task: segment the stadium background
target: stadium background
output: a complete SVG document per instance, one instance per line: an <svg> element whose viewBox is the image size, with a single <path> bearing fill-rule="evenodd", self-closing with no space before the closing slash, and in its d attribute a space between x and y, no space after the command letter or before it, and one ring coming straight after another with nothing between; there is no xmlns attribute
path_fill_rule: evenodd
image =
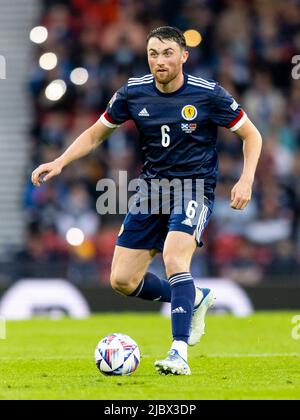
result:
<svg viewBox="0 0 300 420"><path fill-rule="evenodd" d="M216 79L235 96L262 133L264 145L255 183L253 199L245 212L235 212L229 207L230 190L240 175L242 166L242 142L227 130L219 130L220 175L214 215L205 235L205 248L196 252L191 271L196 278L215 277L228 278L241 285L264 306L266 295L272 295L273 303L285 294L286 302L278 305L299 307L300 221L300 81L292 78L292 57L300 52L300 6L297 0L274 1L212 0L132 1L110 0L28 1L24 7L21 2L4 0L0 18L0 53L7 58L7 80L0 80L1 109L0 118L1 175L0 286L2 291L22 278L63 278L82 288L91 300L99 286L107 288L114 245L123 217L109 215L101 217L96 213L96 201L99 195L95 187L98 180L104 177L118 181L119 170L127 170L130 178L138 176L140 168L138 135L131 121L125 124L91 155L69 166L61 176L37 189L30 182L31 171L39 164L56 158L77 136L98 119L112 95L130 77L148 73L145 49L146 34L156 26L175 25L184 31L194 29L202 35L202 43L190 49L191 56L184 70L194 75ZM30 42L30 30L38 24L47 27L48 35L43 43ZM73 246L65 239L71 227L79 227L86 237L81 245ZM58 64L51 70L42 69L39 62L41 55L50 52L55 53ZM65 82L58 86L58 101L45 94L48 84L58 79ZM163 276L164 272L161 256L156 258L150 269ZM102 297L110 300L113 296L104 290ZM120 301L116 299L108 308L114 309ZM10 31L14 31L14 24L16 28L14 43Z"/></svg>

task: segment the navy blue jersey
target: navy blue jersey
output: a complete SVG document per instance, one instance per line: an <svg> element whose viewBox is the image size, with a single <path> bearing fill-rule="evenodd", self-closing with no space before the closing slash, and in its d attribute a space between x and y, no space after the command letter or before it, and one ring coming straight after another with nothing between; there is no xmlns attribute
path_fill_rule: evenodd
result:
<svg viewBox="0 0 300 420"><path fill-rule="evenodd" d="M200 178L205 179L205 183L214 187L216 182L218 167L218 163L216 147L218 126L226 127L234 131L241 127L247 118L245 113L229 93L216 82L184 74L184 84L178 91L168 94L160 92L156 87L153 75L150 74L140 78L131 78L125 86L118 90L111 100L106 111L99 119L107 126L113 128L117 127L128 120L134 120L141 137L143 166L141 176L145 178Z"/></svg>

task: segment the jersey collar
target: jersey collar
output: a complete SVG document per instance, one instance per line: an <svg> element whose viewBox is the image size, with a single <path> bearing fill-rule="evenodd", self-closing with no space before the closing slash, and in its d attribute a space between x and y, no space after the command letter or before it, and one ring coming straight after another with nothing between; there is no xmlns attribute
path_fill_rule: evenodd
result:
<svg viewBox="0 0 300 420"><path fill-rule="evenodd" d="M171 93L164 93L159 90L156 86L155 81L155 77L153 80L153 85L154 89L158 95L165 97L170 97L176 95L177 95L183 91L186 88L187 84L188 77L186 73L183 73L184 77L184 82L182 86L177 90Z"/></svg>

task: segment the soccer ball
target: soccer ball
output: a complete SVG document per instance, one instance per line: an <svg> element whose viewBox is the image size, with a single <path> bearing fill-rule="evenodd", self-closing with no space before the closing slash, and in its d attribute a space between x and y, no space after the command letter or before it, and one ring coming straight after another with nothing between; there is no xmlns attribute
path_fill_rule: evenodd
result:
<svg viewBox="0 0 300 420"><path fill-rule="evenodd" d="M126 376L130 375L138 368L140 361L140 351L138 346L134 340L127 335L115 333L107 336L100 341L96 347L95 354L95 359L96 365L100 372L105 375L116 376Z"/></svg>

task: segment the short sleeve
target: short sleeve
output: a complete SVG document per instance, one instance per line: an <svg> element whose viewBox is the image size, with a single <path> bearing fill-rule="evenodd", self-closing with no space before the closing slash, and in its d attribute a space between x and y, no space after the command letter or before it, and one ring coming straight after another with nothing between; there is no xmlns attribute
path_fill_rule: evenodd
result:
<svg viewBox="0 0 300 420"><path fill-rule="evenodd" d="M229 129L233 132L239 129L244 123L248 118L246 114L239 104L235 100L224 88L217 84L214 90L212 98L212 105L210 117L211 121L220 126L225 127Z"/></svg>
<svg viewBox="0 0 300 420"><path fill-rule="evenodd" d="M128 107L128 103L127 96L126 86L121 87L113 96L110 101L105 112L101 115L100 120L103 124L110 128L116 128L131 118Z"/></svg>

